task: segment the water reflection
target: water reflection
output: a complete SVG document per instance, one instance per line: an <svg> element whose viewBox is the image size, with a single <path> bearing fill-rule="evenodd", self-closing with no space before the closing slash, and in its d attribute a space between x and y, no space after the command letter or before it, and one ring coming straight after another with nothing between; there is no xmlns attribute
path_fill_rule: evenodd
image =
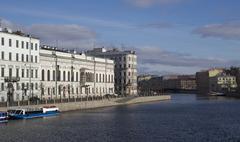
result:
<svg viewBox="0 0 240 142"><path fill-rule="evenodd" d="M0 142L12 142L16 141L21 142L66 142L93 141L100 142L111 141L116 142L129 141L133 142L164 141L190 141L188 142L197 141L201 142L204 141L236 141L240 140L240 112L238 109L240 106L240 101L236 99L231 99L224 97L205 97L196 95L176 94L172 94L172 101L155 102L144 104L129 105L82 111L74 111L66 113L62 113L60 116L48 118L27 120L12 121L5 125L0 125Z"/></svg>

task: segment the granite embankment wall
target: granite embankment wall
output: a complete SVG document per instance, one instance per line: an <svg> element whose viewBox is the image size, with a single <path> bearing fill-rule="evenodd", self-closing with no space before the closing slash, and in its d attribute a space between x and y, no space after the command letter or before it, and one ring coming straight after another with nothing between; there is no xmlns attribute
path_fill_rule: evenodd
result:
<svg viewBox="0 0 240 142"><path fill-rule="evenodd" d="M52 104L47 104L50 105L54 105L58 107L62 112L76 110L81 110L97 108L114 106L131 104L142 103L157 101L171 100L171 96L169 95L163 95L161 96L156 96L138 97L131 97L121 98L109 99L94 101L73 102L64 103ZM0 111L7 111L5 110L10 109L19 108L17 107L13 107L5 108L7 107L2 107L1 109L0 107ZM31 106L21 106L21 108L28 107L38 107L47 106L45 105L33 105Z"/></svg>

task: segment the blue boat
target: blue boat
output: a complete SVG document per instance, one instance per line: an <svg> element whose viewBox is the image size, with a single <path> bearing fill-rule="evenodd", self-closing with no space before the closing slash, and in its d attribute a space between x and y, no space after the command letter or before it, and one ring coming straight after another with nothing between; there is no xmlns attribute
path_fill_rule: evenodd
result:
<svg viewBox="0 0 240 142"><path fill-rule="evenodd" d="M44 117L55 116L59 114L60 113L58 108L55 106L50 106L50 107L34 108L17 109L14 109L8 110L8 115L10 119L26 119L37 118Z"/></svg>
<svg viewBox="0 0 240 142"><path fill-rule="evenodd" d="M0 112L0 123L4 123L8 122L8 113L6 112Z"/></svg>

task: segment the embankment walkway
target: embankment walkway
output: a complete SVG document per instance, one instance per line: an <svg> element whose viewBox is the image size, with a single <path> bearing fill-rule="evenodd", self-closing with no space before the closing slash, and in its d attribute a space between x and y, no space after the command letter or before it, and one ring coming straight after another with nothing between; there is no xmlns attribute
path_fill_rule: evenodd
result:
<svg viewBox="0 0 240 142"><path fill-rule="evenodd" d="M140 103L144 103L148 102L159 101L170 100L172 96L168 95L161 95L159 96L153 96L135 97L130 97L116 98L112 98L100 100L85 101L77 102L58 103L48 104L30 105L26 106L22 106L6 107L0 107L0 111L7 111L7 109L15 109L20 107L22 108L26 107L28 108L40 107L48 105L53 105L57 106L60 110L62 112L76 110L81 110L97 108L106 107L116 106L120 105L124 105Z"/></svg>

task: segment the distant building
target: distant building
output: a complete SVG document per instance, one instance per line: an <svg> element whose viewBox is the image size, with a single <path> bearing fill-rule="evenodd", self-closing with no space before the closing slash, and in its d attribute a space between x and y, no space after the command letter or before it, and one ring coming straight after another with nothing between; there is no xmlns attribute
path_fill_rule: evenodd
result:
<svg viewBox="0 0 240 142"><path fill-rule="evenodd" d="M196 79L197 89L198 93L202 94L206 94L210 92L212 89L213 91L213 89L210 83L210 78L211 78L215 77L221 73L225 72L224 71L224 69L218 68L212 68L214 69L204 70L206 71L201 71L196 73Z"/></svg>
<svg viewBox="0 0 240 142"><path fill-rule="evenodd" d="M147 81L151 79L151 78L158 77L154 75L139 75L138 78L138 82L143 81Z"/></svg>
<svg viewBox="0 0 240 142"><path fill-rule="evenodd" d="M225 73L219 73L219 74L215 76L210 78L209 81L211 87L211 91L214 92L222 92L220 93L235 92L237 90L237 86L236 77L234 76L228 75Z"/></svg>
<svg viewBox="0 0 240 142"><path fill-rule="evenodd" d="M164 87L162 87L166 90L185 91L183 90L187 91L194 90L196 90L196 80L194 75L178 75L180 76L163 77L163 83L162 83Z"/></svg>
<svg viewBox="0 0 240 142"><path fill-rule="evenodd" d="M121 51L117 49L107 50L104 48L96 48L94 49L85 53L88 55L96 56L104 58L109 58L115 61L115 91L117 94L124 95L137 95L137 56L135 52L136 51Z"/></svg>

